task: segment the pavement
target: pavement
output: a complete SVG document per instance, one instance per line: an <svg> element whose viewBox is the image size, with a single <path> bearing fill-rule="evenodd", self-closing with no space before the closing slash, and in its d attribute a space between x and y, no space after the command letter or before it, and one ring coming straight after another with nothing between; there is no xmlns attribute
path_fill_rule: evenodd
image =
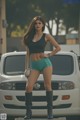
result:
<svg viewBox="0 0 80 120"><path fill-rule="evenodd" d="M50 120L66 120L66 118L64 117L59 117L61 118L56 118ZM49 119L43 118L33 118L30 120L47 120ZM15 120L25 120L22 118L15 118Z"/></svg>

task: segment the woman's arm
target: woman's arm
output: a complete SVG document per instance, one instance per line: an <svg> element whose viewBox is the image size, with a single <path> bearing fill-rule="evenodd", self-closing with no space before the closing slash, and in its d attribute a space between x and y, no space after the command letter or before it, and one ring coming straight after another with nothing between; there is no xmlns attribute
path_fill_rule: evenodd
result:
<svg viewBox="0 0 80 120"><path fill-rule="evenodd" d="M25 77L29 78L27 77L29 77L31 71L30 66L30 55L28 47L26 47L26 51L25 62L25 73L24 71Z"/></svg>
<svg viewBox="0 0 80 120"><path fill-rule="evenodd" d="M26 51L25 64L25 69L28 68L30 68L30 55L28 47L26 47Z"/></svg>
<svg viewBox="0 0 80 120"><path fill-rule="evenodd" d="M56 47L52 50L52 52L48 54L49 57L54 55L59 51L61 50L60 46L56 41L50 34L46 34L46 41L48 41L54 46L52 47Z"/></svg>

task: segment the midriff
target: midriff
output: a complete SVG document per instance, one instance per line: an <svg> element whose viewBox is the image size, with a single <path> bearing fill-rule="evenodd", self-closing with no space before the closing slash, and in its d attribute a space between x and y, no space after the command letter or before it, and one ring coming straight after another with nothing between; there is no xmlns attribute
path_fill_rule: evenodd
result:
<svg viewBox="0 0 80 120"><path fill-rule="evenodd" d="M31 60L35 60L34 61L42 59L44 57L44 53L34 53L30 55Z"/></svg>

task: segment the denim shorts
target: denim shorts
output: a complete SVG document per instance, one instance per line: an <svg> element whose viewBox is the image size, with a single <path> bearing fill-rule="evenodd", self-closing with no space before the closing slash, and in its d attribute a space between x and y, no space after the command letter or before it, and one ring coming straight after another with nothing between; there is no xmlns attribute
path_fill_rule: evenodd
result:
<svg viewBox="0 0 80 120"><path fill-rule="evenodd" d="M35 61L31 61L31 68L36 70L40 71L40 72L44 70L44 68L49 67L47 66L52 66L52 64L49 58L42 58L42 59Z"/></svg>

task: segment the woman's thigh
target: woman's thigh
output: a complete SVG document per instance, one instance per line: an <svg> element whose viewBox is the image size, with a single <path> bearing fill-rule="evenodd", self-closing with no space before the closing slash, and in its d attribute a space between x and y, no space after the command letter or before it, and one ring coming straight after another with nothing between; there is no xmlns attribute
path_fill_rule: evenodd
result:
<svg viewBox="0 0 80 120"><path fill-rule="evenodd" d="M27 91L31 92L35 83L37 80L40 74L40 72L36 70L31 70L30 77L29 75L27 87Z"/></svg>
<svg viewBox="0 0 80 120"><path fill-rule="evenodd" d="M51 85L52 73L52 66L50 66L46 67L43 71L44 83L45 89L47 90L51 90Z"/></svg>

